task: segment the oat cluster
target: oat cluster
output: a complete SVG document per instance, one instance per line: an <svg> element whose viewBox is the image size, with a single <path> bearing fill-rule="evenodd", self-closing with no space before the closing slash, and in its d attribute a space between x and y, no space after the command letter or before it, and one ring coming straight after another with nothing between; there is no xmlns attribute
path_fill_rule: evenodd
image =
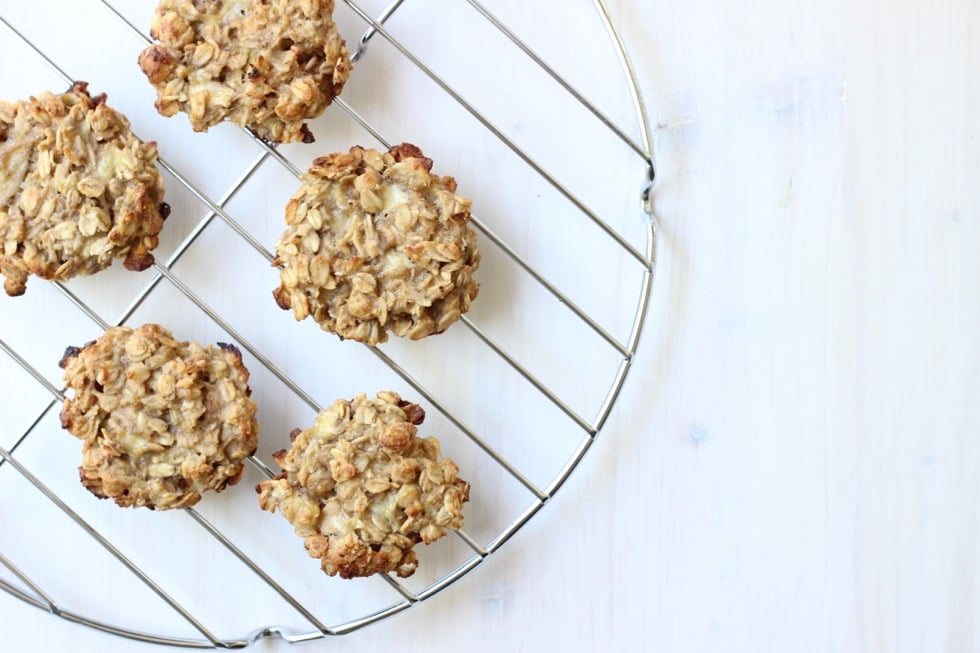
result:
<svg viewBox="0 0 980 653"><path fill-rule="evenodd" d="M273 455L284 471L276 478L257 485L262 509L280 512L294 527L296 533L304 539L309 556L320 559L323 572L347 578L393 572L404 578L415 572L418 562L413 546L419 542L430 543L463 524L462 505L468 500L469 484L457 477L458 467L451 459L439 459L439 441L434 437L417 438L417 426L425 419L421 407L403 400L394 392L379 392L374 400L360 394L351 401L339 400L321 412L312 427L297 433L290 449Z"/></svg>
<svg viewBox="0 0 980 653"><path fill-rule="evenodd" d="M452 177L431 174L432 163L415 145L401 144L384 153L359 147L316 159L286 209L287 228L276 245L277 264L281 264L281 285L273 292L279 307L292 310L297 321L310 316L325 330L372 345L386 341L388 332L415 340L442 332L467 312L479 289L473 275L480 261L475 232L470 225L470 200L455 195L456 183Z"/></svg>
<svg viewBox="0 0 980 653"><path fill-rule="evenodd" d="M138 63L157 92L156 108L164 117L185 111L195 131L204 131L224 120L250 128L259 136L272 142L314 141L304 121L319 116L341 91L352 69L348 51L332 20L333 0L161 0L152 19L151 36L159 42L142 51Z"/></svg>
<svg viewBox="0 0 980 653"><path fill-rule="evenodd" d="M248 374L239 351L231 345L208 346L176 341L168 330L151 323L138 328L114 327L93 343L67 351L61 364L69 393L61 412L62 426L82 441L81 481L95 496L114 499L118 505L160 509L181 508L196 504L205 490L219 491L238 482L243 472L243 459L256 451L258 432L255 403L249 398Z"/></svg>
<svg viewBox="0 0 980 653"><path fill-rule="evenodd" d="M85 82L76 82L68 92L58 95L46 92L25 101L0 102L0 273L5 277L4 290L9 296L23 295L30 274L51 280L66 280L75 276L92 274L108 267L115 258L123 258L126 269L141 271L155 262L151 252L158 244L158 235L170 209L163 201L163 183L155 165L158 156L155 142L143 143L132 134L128 120L105 103L105 95L90 96Z"/></svg>

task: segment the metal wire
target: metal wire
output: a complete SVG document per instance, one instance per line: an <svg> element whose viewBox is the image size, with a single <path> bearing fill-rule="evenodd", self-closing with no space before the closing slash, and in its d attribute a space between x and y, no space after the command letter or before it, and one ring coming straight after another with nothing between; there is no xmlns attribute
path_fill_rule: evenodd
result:
<svg viewBox="0 0 980 653"><path fill-rule="evenodd" d="M352 59L355 64L367 54L371 40L379 35L433 82L639 264L642 283L628 342L620 342L517 253L516 249L475 217L472 224L513 263L605 342L622 358L611 385L592 421L583 417L467 316L462 321L478 340L524 379L530 387L561 411L584 434L572 455L545 489L538 488L521 470L454 414L450 408L409 372L376 347L369 350L535 498L529 506L484 547L462 529L455 534L474 554L450 573L415 593L390 576L382 576L398 598L394 603L367 615L329 627L275 578L245 554L233 540L192 508L185 510L193 520L315 628L308 632L297 632L278 626L264 626L239 639L220 639L35 476L14 454L65 395L1 338L0 349L54 397L9 449L0 448L0 470L9 466L29 482L182 617L204 638L199 640L142 633L94 620L61 608L43 588L0 552L0 564L11 572L26 589L0 578L0 589L29 604L70 621L135 640L193 648L242 648L262 638L277 638L294 643L352 632L424 601L463 577L501 547L547 503L577 466L601 430L626 380L646 315L654 275L656 256L656 229L650 193L655 173L644 105L640 97L636 77L604 0L592 0L610 36L626 75L642 138L637 142L580 93L478 0L465 0L484 20L507 38L634 153L647 171L647 183L640 191L641 206L649 218L645 248L641 250L612 227L388 31L384 26L405 1L395 0L375 19L352 0L343 1L367 26ZM124 324L164 279L228 334L307 405L318 411L317 402L173 273L173 267L217 216L267 261L275 259L271 252L226 212L225 207L267 160L275 161L298 178L300 171L275 148L248 132L261 149L260 154L217 202L166 161L160 160L160 166L209 210L164 263L156 263L154 275L113 323ZM75 79L0 14L0 24L25 43L69 84ZM56 284L66 299L103 330L111 324L62 284ZM383 146L391 146L381 132L343 99L334 102ZM106 0L99 0L114 15L145 40L149 38ZM265 476L273 475L269 465L255 456L249 462Z"/></svg>

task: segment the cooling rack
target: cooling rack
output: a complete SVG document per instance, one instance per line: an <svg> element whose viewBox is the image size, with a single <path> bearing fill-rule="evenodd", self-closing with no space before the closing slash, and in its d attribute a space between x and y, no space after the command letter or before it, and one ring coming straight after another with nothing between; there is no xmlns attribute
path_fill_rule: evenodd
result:
<svg viewBox="0 0 980 653"><path fill-rule="evenodd" d="M645 319L655 270L656 228L650 198L654 169L645 111L627 53L604 0L542 3L415 0L338 2L337 21L353 52L355 71L343 95L313 127L316 144L275 147L229 124L195 135L180 117L166 120L152 112L152 91L135 68L154 2L91 1L45 5L45 21L29 3L0 12L0 55L24 69L18 79L3 81L5 100L63 87L80 78L129 116L139 137L159 141L168 201L173 208L151 271L137 275L113 268L95 277L51 284L33 279L24 298L0 299L0 590L68 621L138 640L194 648L239 648L266 637L298 642L349 633L425 601L482 564L548 503L593 445L626 382ZM386 147L401 141L417 142L435 162L434 172L457 176L460 194L471 197L484 260L478 275L482 293L469 314L445 334L417 343L390 342L375 348L338 340L275 309L269 292L278 283L270 249L282 228L282 208L311 158L355 144ZM64 395L57 365L63 347L88 341L110 325L162 322L183 340L233 341L244 351L260 413L261 444L241 485L175 514L122 510L94 499L77 483L78 443L60 429L57 413ZM473 486L464 528L420 551L420 570L408 580L384 576L346 582L325 577L282 518L259 512L248 486L273 474L270 454L288 443L288 432L334 398L392 388L429 409L423 434L436 434ZM84 14L86 47L52 35L51 21L69 24ZM108 574L113 577L113 595L86 592L89 577ZM231 609L212 615L213 596L190 587L218 587ZM598 59L608 75L584 77L582 61ZM140 594L139 611L118 599Z"/></svg>

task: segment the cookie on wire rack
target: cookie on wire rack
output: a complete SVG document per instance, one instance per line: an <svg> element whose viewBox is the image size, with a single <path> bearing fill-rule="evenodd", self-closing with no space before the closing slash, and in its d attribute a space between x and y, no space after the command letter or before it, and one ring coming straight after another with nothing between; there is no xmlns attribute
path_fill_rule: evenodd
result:
<svg viewBox="0 0 980 653"><path fill-rule="evenodd" d="M320 559L323 572L348 578L393 572L404 578L413 574L419 562L413 548L418 542L432 543L463 524L462 505L469 499L469 484L458 477L458 466L448 458L440 459L440 443L435 437L417 438L417 427L424 419L424 411L417 405L403 400L395 392L379 392L373 400L360 393L351 401L340 399L320 412L312 427L294 431L291 448L273 455L284 471L275 478L257 484L261 509L280 512L293 526L296 534L304 538L308 555Z"/></svg>
<svg viewBox="0 0 980 653"><path fill-rule="evenodd" d="M157 91L156 109L167 118L183 110L195 131L205 131L224 120L250 128L260 137L271 142L313 142L313 136L304 121L319 116L341 91L351 72L349 53L333 19L334 0L161 0L152 19L151 36L159 42L146 48L139 57L139 66Z"/></svg>
<svg viewBox="0 0 980 653"><path fill-rule="evenodd" d="M4 291L11 296L23 295L29 275L60 281L104 270L116 258L123 258L126 269L140 271L152 265L159 234L170 209L163 201L164 185L156 167L157 151L155 142L142 142L133 135L127 118L107 105L105 94L90 96L85 82L76 82L66 94L45 92L27 100L12 102L0 101L0 272L4 277Z"/></svg>
<svg viewBox="0 0 980 653"><path fill-rule="evenodd" d="M282 284L273 293L278 305L299 320L311 316L325 330L372 345L386 341L388 332L415 340L442 332L468 311L480 288L472 276L481 261L475 232L470 225L470 200L456 195L456 180L431 174L432 162L416 146L405 143L383 152L357 147L316 159L287 206L285 216L287 228L275 246Z"/></svg>
<svg viewBox="0 0 980 653"><path fill-rule="evenodd" d="M68 348L61 362L69 394L60 413L62 426L82 441L82 464L79 468L81 483L97 497L113 499L119 506L158 509L184 508L196 504L205 490L220 490L241 480L244 459L256 452L258 433L255 404L250 397L249 372L243 365L241 353L232 345L205 346L175 340L170 332L159 325L149 324L137 328L111 327L100 338L84 346Z"/></svg>

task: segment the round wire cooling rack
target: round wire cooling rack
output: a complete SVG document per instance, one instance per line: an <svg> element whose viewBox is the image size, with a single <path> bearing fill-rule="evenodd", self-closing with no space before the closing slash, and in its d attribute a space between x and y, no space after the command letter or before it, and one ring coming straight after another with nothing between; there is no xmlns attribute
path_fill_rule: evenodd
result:
<svg viewBox="0 0 980 653"><path fill-rule="evenodd" d="M480 565L544 507L571 474L603 428L630 370L647 311L655 268L656 230L650 195L654 172L646 114L626 50L604 0L556 9L510 2L404 0L372 7L371 0L338 2L337 20L343 34L363 33L351 56L356 68L344 94L315 125L316 146L274 146L227 124L205 135L191 133L182 118L162 119L152 111L152 91L131 64L142 47L153 2L71 2L65 17L83 11L101 46L74 54L35 19L40 10L27 5L0 13L0 48L53 87L83 78L131 118L137 135L159 141L169 203L174 207L152 269L143 276L114 269L66 284L35 281L24 297L0 302L0 590L66 620L136 640L194 648L240 648L266 636L299 642L348 633L424 602ZM268 294L277 283L270 247L282 226L281 209L309 159L368 139L384 146L411 139L436 161L434 172L456 175L461 194L471 197L484 260L480 270L481 296L458 326L425 341L368 347L339 341L272 308ZM56 363L64 346L84 342L114 324L162 321L182 339L235 341L245 354L260 412L261 443L242 485L175 514L123 510L93 499L77 482L78 443L61 431L56 413L64 396ZM464 528L420 551L420 570L408 580L385 575L344 582L322 575L283 519L260 512L247 485L273 475L270 453L286 445L288 432L336 397L392 388L431 409L424 434L437 434L473 488ZM585 78L581 62L597 59L622 73ZM544 52L542 34L568 29L568 42ZM109 574L112 595L80 589ZM224 611L213 613L209 587L221 585Z"/></svg>

